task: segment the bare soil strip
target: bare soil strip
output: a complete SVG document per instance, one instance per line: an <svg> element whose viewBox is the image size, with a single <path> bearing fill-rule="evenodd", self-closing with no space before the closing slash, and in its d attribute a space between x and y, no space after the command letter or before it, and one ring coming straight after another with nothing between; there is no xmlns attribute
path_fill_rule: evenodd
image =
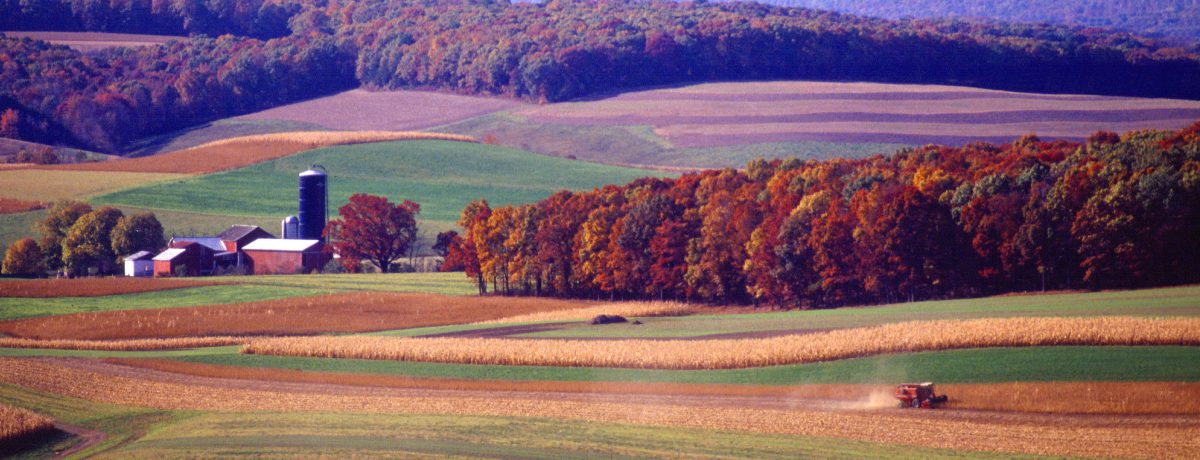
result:
<svg viewBox="0 0 1200 460"><path fill-rule="evenodd" d="M311 383L390 388L522 392L597 393L636 395L746 396L837 401L850 406L865 402L884 407L893 402L889 395L892 385L854 384L817 384L788 386L668 383L664 382L595 382L484 380L415 377L292 370L204 364L162 359L112 358L103 362L125 366L192 376L275 382ZM939 392L953 396L945 408L996 411L1072 414L1200 415L1200 382L1021 382L993 384L939 384Z"/></svg>
<svg viewBox="0 0 1200 460"><path fill-rule="evenodd" d="M84 451L92 447L101 443L107 439L107 434L99 431L91 430L81 427L60 422L56 422L54 426L59 430L80 438L81 442L61 452L52 458L56 460L63 459Z"/></svg>
<svg viewBox="0 0 1200 460"><path fill-rule="evenodd" d="M115 277L109 278L46 279L40 280L0 281L0 297L48 298L65 297L94 297L127 294L218 285L226 283L220 281L142 278Z"/></svg>
<svg viewBox="0 0 1200 460"><path fill-rule="evenodd" d="M324 411L362 413L422 413L544 417L625 423L837 437L883 443L926 446L939 448L1031 453L1049 455L1148 458L1192 458L1200 449L1200 418L1193 416L1162 416L1050 415L964 411L922 411L895 409L872 409L865 403L859 409L823 402L774 397L647 395L636 397L609 394L521 393L431 390L404 390L317 384L260 382L178 375L95 362L58 359L4 359L0 359L0 381L52 393L109 403L171 410L286 411Z"/></svg>

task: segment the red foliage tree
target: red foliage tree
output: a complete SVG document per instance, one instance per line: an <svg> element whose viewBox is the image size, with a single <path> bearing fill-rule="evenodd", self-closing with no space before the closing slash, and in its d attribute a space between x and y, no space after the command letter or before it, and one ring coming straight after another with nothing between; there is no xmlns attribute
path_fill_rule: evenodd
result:
<svg viewBox="0 0 1200 460"><path fill-rule="evenodd" d="M370 261L385 273L389 271L392 261L407 253L410 247L415 241L417 233L416 215L420 212L420 205L410 200L405 200L399 204L393 204L385 197L359 193L350 196L349 203L338 209L341 219L329 221L324 231L333 251L345 258Z"/></svg>

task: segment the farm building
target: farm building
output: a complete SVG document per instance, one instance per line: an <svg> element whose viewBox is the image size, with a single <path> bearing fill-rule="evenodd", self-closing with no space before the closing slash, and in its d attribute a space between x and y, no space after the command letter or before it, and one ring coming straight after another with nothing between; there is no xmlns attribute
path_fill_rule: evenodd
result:
<svg viewBox="0 0 1200 460"><path fill-rule="evenodd" d="M323 245L320 240L282 239L262 238L254 241L242 248L246 256L250 261L250 272L254 274L286 274L307 273L321 269L326 261L326 256L323 252Z"/></svg>
<svg viewBox="0 0 1200 460"><path fill-rule="evenodd" d="M169 276L175 276L178 270L182 270L188 276L194 276L206 274L211 274L215 266L214 251L211 247L195 242L172 241L172 246L153 258L154 270L154 277Z"/></svg>
<svg viewBox="0 0 1200 460"><path fill-rule="evenodd" d="M231 252L235 254L235 260L232 266L241 267L248 264L242 249L247 245L259 239L272 239L276 237L260 227L251 225L233 225L228 229L219 234L218 237L222 242L226 252Z"/></svg>
<svg viewBox="0 0 1200 460"><path fill-rule="evenodd" d="M124 263L124 268L125 276L132 277L138 277L136 276L147 277L152 276L154 272L154 266L153 255L147 251L140 251L123 257Z"/></svg>

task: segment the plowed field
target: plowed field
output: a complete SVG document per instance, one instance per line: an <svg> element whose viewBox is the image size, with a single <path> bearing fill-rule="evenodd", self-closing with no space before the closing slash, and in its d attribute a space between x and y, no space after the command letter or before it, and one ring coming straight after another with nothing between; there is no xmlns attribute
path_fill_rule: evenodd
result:
<svg viewBox="0 0 1200 460"><path fill-rule="evenodd" d="M351 292L308 297L298 297L256 302L212 306L103 312L52 316L0 322L0 332L19 338L100 340L241 335L287 335L338 332L361 332L466 323L540 312L586 307L592 304L570 301L507 297L460 297L426 294Z"/></svg>
<svg viewBox="0 0 1200 460"><path fill-rule="evenodd" d="M253 410L530 416L654 425L821 436L943 448L1051 455L1147 458L1192 458L1200 448L1200 420L1193 416L1162 416L1053 415L956 410L924 411L871 407L870 403L853 406L827 401L771 396L721 396L589 394L558 392L501 393L484 391L372 388L325 384L268 382L189 376L86 361L55 359L0 359L0 381L57 394L100 402L164 409L249 411Z"/></svg>

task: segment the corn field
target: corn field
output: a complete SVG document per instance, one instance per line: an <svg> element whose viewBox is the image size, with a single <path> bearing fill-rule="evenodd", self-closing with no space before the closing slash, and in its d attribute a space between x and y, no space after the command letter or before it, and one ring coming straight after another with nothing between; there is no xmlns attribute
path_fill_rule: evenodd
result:
<svg viewBox="0 0 1200 460"><path fill-rule="evenodd" d="M360 336L273 338L250 341L241 351L248 354L476 364L675 369L729 369L818 362L881 354L969 348L1086 345L1200 345L1200 318L1178 318L1102 317L1098 318L1015 318L910 322L809 334L750 339L690 340L550 340L467 338L409 338Z"/></svg>
<svg viewBox="0 0 1200 460"><path fill-rule="evenodd" d="M8 443L42 433L53 429L53 420L45 416L20 408L0 404L0 452L4 451L2 447Z"/></svg>

